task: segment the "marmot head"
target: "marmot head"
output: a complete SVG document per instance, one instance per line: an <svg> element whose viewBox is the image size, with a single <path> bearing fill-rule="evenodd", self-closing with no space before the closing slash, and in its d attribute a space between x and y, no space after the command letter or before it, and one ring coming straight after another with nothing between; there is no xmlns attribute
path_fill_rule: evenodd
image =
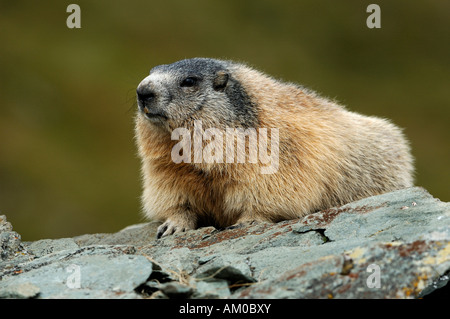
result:
<svg viewBox="0 0 450 319"><path fill-rule="evenodd" d="M233 75L232 71L236 66L232 62L203 58L195 58L178 61L172 64L156 66L150 71L150 75L143 79L137 88L137 96L139 112L138 116L144 117L152 124L170 130L180 127L192 127L194 120L202 120L203 126L220 128L231 127L241 127L245 128L257 126L257 112L248 95L240 83Z"/></svg>

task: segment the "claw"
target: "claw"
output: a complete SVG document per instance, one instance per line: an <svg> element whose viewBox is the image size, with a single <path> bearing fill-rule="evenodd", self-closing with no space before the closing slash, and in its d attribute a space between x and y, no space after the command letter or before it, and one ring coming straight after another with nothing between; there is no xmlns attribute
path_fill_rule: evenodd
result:
<svg viewBox="0 0 450 319"><path fill-rule="evenodd" d="M186 227L186 224L178 222L172 220L168 220L158 227L157 234L157 239L171 235L177 233L184 232L188 230L196 228L194 226L188 225Z"/></svg>
<svg viewBox="0 0 450 319"><path fill-rule="evenodd" d="M158 239L162 237L163 237L163 236L166 231L168 227L167 223L166 223L162 224L162 225L158 227L157 232L157 237L156 235L157 239Z"/></svg>

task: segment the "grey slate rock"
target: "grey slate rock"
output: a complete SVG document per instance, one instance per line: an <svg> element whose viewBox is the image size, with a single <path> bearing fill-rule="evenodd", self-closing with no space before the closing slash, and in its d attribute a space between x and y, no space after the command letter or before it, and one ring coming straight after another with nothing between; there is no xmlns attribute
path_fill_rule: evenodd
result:
<svg viewBox="0 0 450 319"><path fill-rule="evenodd" d="M159 286L159 290L165 295L169 298L178 299L183 299L188 298L193 294L194 290L193 288L187 285L179 283L180 282L170 282L162 284Z"/></svg>
<svg viewBox="0 0 450 319"><path fill-rule="evenodd" d="M219 279L210 279L204 280L194 279L191 283L192 286L195 287L195 295L192 297L204 299L227 298L231 296L230 288L229 287L229 283L227 280Z"/></svg>
<svg viewBox="0 0 450 319"><path fill-rule="evenodd" d="M21 236L13 230L12 225L7 221L6 216L0 214L0 261L4 261L16 257L21 254L26 254L22 245L21 244Z"/></svg>
<svg viewBox="0 0 450 319"><path fill-rule="evenodd" d="M13 285L8 286L1 290L0 291L0 298L6 298L23 299L27 299L36 297L40 292L40 289L36 286L28 282L23 282L25 283L21 283Z"/></svg>
<svg viewBox="0 0 450 319"><path fill-rule="evenodd" d="M0 283L0 295L11 290L13 286L29 283L39 288L39 298L84 298L88 297L99 298L120 298L124 296L135 298L139 296L134 293L134 289L147 280L152 271L152 264L143 256L126 254L128 247L114 246L92 247L81 249L65 250L48 254L43 257L34 259L30 262L19 264L13 269L3 273Z"/></svg>
<svg viewBox="0 0 450 319"><path fill-rule="evenodd" d="M210 226L155 240L158 223L154 222L130 226L114 234L96 234L60 239L22 243L4 216L0 217L0 240L2 259L0 263L0 297L5 298L413 298L422 297L429 298L449 291L450 257L450 204L441 202L418 186L360 200L315 213L299 219L275 223L253 223L220 231ZM74 265L79 267L81 279L79 288L69 288L73 283Z"/></svg>
<svg viewBox="0 0 450 319"><path fill-rule="evenodd" d="M29 243L23 243L26 245L28 252L37 257L41 257L47 255L51 253L60 251L65 250L69 250L78 249L79 247L72 238L64 238L60 239L45 239Z"/></svg>
<svg viewBox="0 0 450 319"><path fill-rule="evenodd" d="M116 233L109 234L105 233L97 234L88 234L75 237L72 239L81 247L85 246L100 245L131 245L138 246L145 245L149 243L154 241L157 228L160 224L159 222L151 222L147 223L143 223L129 226L123 229Z"/></svg>

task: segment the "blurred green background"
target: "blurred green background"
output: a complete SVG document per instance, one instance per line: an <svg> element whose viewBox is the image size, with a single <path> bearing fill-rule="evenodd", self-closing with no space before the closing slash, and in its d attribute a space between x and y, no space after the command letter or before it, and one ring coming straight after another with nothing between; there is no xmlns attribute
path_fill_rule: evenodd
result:
<svg viewBox="0 0 450 319"><path fill-rule="evenodd" d="M135 88L153 66L195 56L222 58L243 61L278 78L302 84L328 97L336 99L353 111L389 118L404 129L411 142L416 160L416 183L443 201L450 201L449 183L450 93L450 1L437 0L409 1L337 1L333 0L285 1L246 1L240 0L216 1L105 1L73 1L81 7L81 29L68 29L66 8L72 1L2 1L0 8L0 214L5 214L24 240L65 237L86 233L114 232L132 223L142 222L139 199L141 189L139 165L133 138L133 119L135 108ZM366 27L367 5L374 2L381 6L381 29L370 29Z"/></svg>

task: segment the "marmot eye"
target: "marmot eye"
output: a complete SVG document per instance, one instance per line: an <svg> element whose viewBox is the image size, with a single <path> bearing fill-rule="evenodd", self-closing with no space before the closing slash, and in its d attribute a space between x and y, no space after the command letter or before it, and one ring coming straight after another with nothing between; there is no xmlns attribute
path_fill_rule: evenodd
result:
<svg viewBox="0 0 450 319"><path fill-rule="evenodd" d="M194 77L188 77L184 79L180 84L181 87L191 87L197 84L198 83L198 79Z"/></svg>

